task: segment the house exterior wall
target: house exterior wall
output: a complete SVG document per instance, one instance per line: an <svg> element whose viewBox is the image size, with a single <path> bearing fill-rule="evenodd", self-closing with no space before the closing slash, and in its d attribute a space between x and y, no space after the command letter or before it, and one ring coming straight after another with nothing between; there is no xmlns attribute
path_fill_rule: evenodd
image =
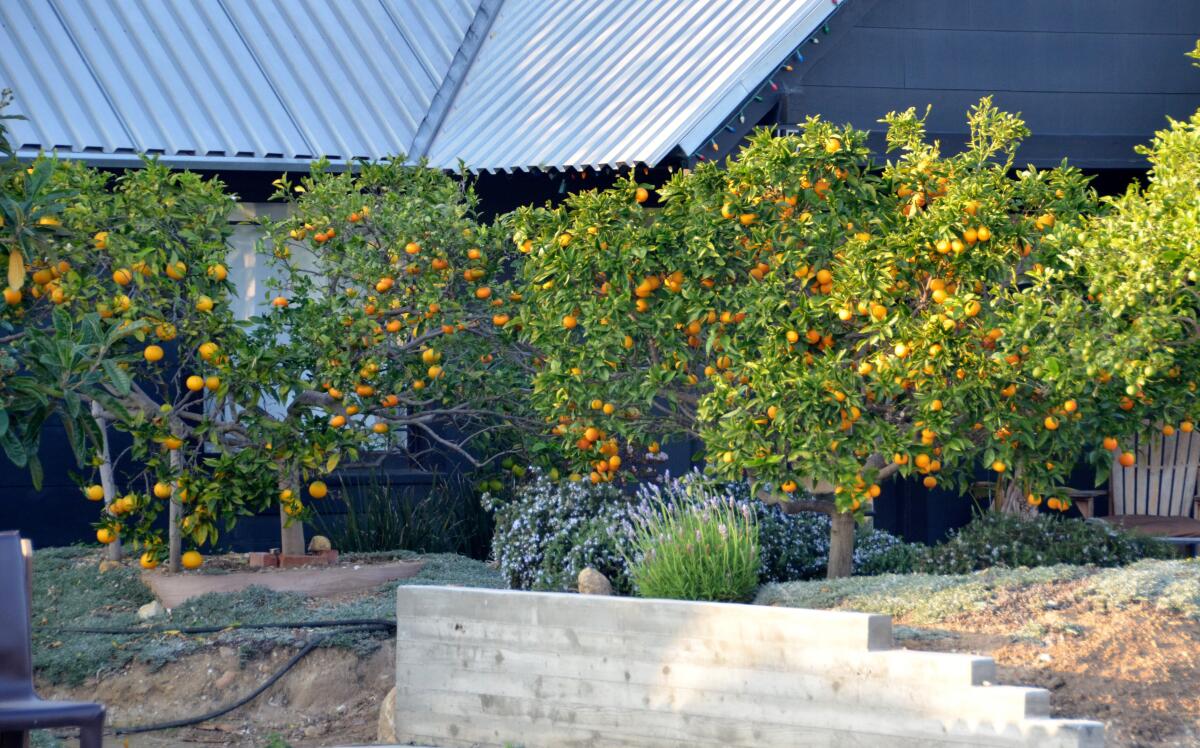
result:
<svg viewBox="0 0 1200 748"><path fill-rule="evenodd" d="M931 135L951 145L962 142L966 133L965 110L985 95L993 95L999 108L1022 113L1033 133L1018 155L1018 164L1056 165L1064 157L1087 169L1144 168L1144 159L1132 150L1166 125L1166 117L1186 118L1200 106L1200 74L1184 56L1200 37L1200 4L1192 0L1156 0L1152 3L1114 0L850 0L819 45L806 46L806 60L784 78L785 104L781 123L794 124L813 114L880 133L879 119L888 112L933 105L927 124Z"/></svg>

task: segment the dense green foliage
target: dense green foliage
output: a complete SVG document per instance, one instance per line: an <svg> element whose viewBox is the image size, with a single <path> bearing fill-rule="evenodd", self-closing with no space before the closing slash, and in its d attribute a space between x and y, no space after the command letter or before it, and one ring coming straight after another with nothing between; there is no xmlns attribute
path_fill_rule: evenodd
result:
<svg viewBox="0 0 1200 748"><path fill-rule="evenodd" d="M1168 558L1175 554L1169 544L1123 530L1106 523L1043 515L1026 518L992 511L979 516L945 542L930 548L923 558L916 561L914 568L934 573L956 574L999 566L1016 568L1073 564L1104 566L1126 565L1145 558Z"/></svg>
<svg viewBox="0 0 1200 748"><path fill-rule="evenodd" d="M693 496L671 503L660 500L644 503L632 518L632 551L629 563L629 573L637 594L644 597L712 601L737 602L749 600L757 589L761 564L758 527L751 506L730 499L715 500Z"/></svg>

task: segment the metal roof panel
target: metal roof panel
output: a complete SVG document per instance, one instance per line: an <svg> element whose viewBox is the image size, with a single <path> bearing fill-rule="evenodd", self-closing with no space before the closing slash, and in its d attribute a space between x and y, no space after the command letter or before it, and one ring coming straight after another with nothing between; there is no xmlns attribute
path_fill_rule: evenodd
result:
<svg viewBox="0 0 1200 748"><path fill-rule="evenodd" d="M24 155L55 148L87 159L89 153L142 151L180 158L211 157L210 168L221 168L222 158L260 158L264 163L303 160L325 155L338 159L377 158L406 152L473 18L481 0L235 0L3 0L0 13L0 86L15 89L14 111L29 118L12 124L13 140Z"/></svg>
<svg viewBox="0 0 1200 748"><path fill-rule="evenodd" d="M447 168L461 159L474 170L503 170L541 166L563 168L657 162L678 145L694 150L836 7L830 0L610 0L600 3L554 0L505 0L430 149L430 162Z"/></svg>

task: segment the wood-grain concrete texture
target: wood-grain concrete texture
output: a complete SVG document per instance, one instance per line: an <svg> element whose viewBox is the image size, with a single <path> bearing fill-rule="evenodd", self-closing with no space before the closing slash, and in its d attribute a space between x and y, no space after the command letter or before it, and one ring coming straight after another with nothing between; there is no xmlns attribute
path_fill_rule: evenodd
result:
<svg viewBox="0 0 1200 748"><path fill-rule="evenodd" d="M994 685L995 665L988 657L894 649L889 616L726 604L436 587L406 587L398 589L396 730L399 741L447 747L520 745L525 748L691 746L835 746L839 747L1014 746L1090 748L1104 745L1102 725L1096 722L1051 719L1047 690Z"/></svg>

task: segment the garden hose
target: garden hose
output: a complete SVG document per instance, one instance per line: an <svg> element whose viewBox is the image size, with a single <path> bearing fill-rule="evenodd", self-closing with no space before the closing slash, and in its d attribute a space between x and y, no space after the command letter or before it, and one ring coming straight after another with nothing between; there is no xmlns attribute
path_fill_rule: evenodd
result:
<svg viewBox="0 0 1200 748"><path fill-rule="evenodd" d="M64 628L59 630L76 633L134 635L140 634L177 632L185 634L210 633L238 629L292 628L322 628L345 627L345 631L394 631L396 622L383 619L349 619L305 622L247 624L232 624L224 626L207 626L172 628L163 626L134 629ZM302 659L334 634L326 633L309 640L304 646L266 680L251 692L231 703L201 715L160 723L146 725L108 728L115 734L124 735L174 729L197 724L222 716L248 703L267 690Z"/></svg>
<svg viewBox="0 0 1200 748"><path fill-rule="evenodd" d="M198 634L213 633L241 629L296 628L323 628L345 626L367 626L395 628L395 621L386 619L346 619L290 622L252 623L234 623L218 626L206 626L178 627L163 625L140 628L63 627L56 630L67 633L122 635L133 635L158 633Z"/></svg>

